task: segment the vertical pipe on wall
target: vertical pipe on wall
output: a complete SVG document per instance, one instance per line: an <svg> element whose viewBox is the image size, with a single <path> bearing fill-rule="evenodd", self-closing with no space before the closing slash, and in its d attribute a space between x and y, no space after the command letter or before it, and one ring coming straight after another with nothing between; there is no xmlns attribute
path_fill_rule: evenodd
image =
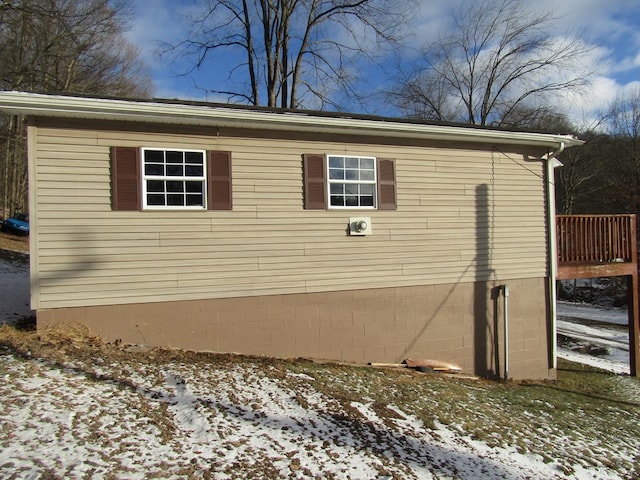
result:
<svg viewBox="0 0 640 480"><path fill-rule="evenodd" d="M508 330L508 305L509 289L508 284L504 284L502 288L503 298L503 311L504 333L504 381L508 380L508 370L509 360L508 356L509 354L508 341L509 337Z"/></svg>
<svg viewBox="0 0 640 480"><path fill-rule="evenodd" d="M550 348L551 368L557 368L557 355L556 351L557 337L556 289L557 263L556 213L555 194L555 180L554 168L563 165L558 161L553 161L565 148L564 142L560 142L558 149L546 156L547 178L547 187L548 239L549 291L549 306L551 337L550 342Z"/></svg>

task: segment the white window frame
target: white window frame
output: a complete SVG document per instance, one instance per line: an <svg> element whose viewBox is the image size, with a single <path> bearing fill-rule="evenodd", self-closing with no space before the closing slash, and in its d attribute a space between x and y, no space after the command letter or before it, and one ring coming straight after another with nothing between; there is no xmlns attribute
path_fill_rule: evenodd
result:
<svg viewBox="0 0 640 480"><path fill-rule="evenodd" d="M142 206L144 210L207 210L207 154L206 150L178 148L164 147L142 147L140 158L141 163L142 193ZM187 176L186 174L182 176L158 175L147 175L145 167L146 163L145 159L147 151L160 151L164 152L166 166L166 152L199 153L202 155L202 176ZM199 181L202 185L202 191L203 205L166 205L166 188L165 191L165 205L149 205L147 202L147 193L153 194L157 192L147 192L147 182L156 180L159 181ZM181 193L185 195L186 191Z"/></svg>
<svg viewBox="0 0 640 480"><path fill-rule="evenodd" d="M346 209L369 210L376 210L378 202L377 181L377 158L372 156L364 155L338 154L328 154L326 155L327 201L327 205L329 209ZM357 185L372 185L373 189L373 206L366 206L332 205L331 200L331 188L332 184ZM359 161L364 159L373 161L373 180L358 180L336 179L331 179L331 158L342 158L346 161L349 158L357 158ZM342 168L346 171L346 165Z"/></svg>

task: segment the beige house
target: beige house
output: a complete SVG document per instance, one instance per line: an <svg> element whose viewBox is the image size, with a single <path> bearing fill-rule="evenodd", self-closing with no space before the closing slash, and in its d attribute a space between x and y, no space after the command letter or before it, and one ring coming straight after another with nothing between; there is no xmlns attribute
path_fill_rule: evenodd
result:
<svg viewBox="0 0 640 480"><path fill-rule="evenodd" d="M82 322L109 341L283 357L306 357L358 362L392 362L425 358L456 362L468 373L519 378L551 378L555 377L554 246L553 161L559 150L582 143L570 136L439 125L395 119L168 101L124 100L0 92L0 111L27 116L30 188L32 308L37 310L38 328L68 322Z"/></svg>

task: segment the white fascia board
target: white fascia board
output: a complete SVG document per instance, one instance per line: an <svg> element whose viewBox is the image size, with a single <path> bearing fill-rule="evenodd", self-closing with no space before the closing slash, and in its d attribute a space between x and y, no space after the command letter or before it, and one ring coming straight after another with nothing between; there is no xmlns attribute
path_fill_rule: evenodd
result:
<svg viewBox="0 0 640 480"><path fill-rule="evenodd" d="M12 114L31 116L84 119L132 121L161 124L222 127L316 133L365 135L379 137L421 139L496 144L511 144L557 148L562 144L566 147L584 144L573 136L506 131L458 126L443 126L418 123L396 122L390 119L380 120L323 116L302 112L275 112L248 110L240 108L169 103L62 96L5 91L0 93L0 110Z"/></svg>

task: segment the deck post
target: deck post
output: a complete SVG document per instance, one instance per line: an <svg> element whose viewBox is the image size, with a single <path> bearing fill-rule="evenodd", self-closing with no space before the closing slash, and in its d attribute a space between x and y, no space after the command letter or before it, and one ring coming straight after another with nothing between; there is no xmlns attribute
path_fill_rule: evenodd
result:
<svg viewBox="0 0 640 480"><path fill-rule="evenodd" d="M634 272L629 276L627 292L628 301L627 305L628 311L629 335L630 374L637 378L640 374L640 316L639 295L640 295L638 279L639 275L638 268L637 217L634 215L631 219L630 235L631 234L632 261L636 266Z"/></svg>
<svg viewBox="0 0 640 480"><path fill-rule="evenodd" d="M627 298L629 330L629 346L630 368L630 375L638 377L640 373L640 343L639 339L640 327L640 318L638 300L639 293L638 274L633 275L629 275L627 285Z"/></svg>

